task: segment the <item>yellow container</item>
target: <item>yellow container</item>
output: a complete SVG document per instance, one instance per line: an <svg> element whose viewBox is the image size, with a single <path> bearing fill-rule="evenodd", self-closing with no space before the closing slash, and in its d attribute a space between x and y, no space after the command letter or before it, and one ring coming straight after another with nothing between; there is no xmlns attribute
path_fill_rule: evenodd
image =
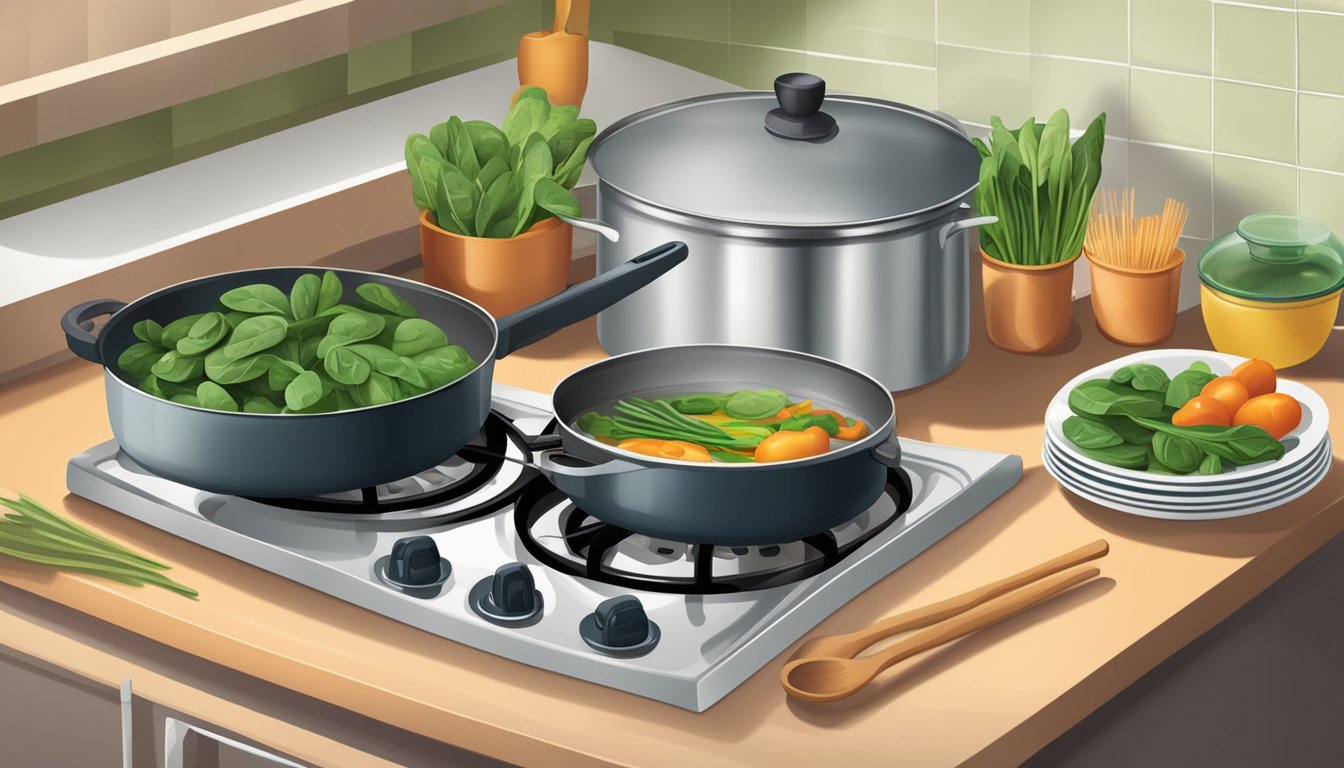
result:
<svg viewBox="0 0 1344 768"><path fill-rule="evenodd" d="M1288 302L1259 301L1233 296L1214 289L1205 284L1201 288L1201 307L1206 328L1216 351L1251 358L1260 358L1281 369L1302 363L1314 356L1324 345L1333 327L1340 303L1341 290L1314 298Z"/></svg>

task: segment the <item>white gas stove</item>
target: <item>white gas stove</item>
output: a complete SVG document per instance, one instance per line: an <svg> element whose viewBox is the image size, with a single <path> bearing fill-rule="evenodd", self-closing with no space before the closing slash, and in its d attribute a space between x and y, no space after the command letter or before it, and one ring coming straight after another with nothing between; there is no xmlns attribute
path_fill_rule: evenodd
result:
<svg viewBox="0 0 1344 768"><path fill-rule="evenodd" d="M1021 478L1021 458L902 439L902 473L892 472L886 496L846 525L799 542L763 547L711 547L656 540L604 525L574 508L539 475L520 465L473 453L474 462L455 457L431 471L386 486L316 499L253 500L204 492L163 479L139 467L110 440L71 459L66 479L71 491L162 530L431 633L510 659L696 711L706 710L835 610L963 524ZM525 459L530 438L547 432L552 420L548 395L495 384L493 416L473 445Z"/></svg>

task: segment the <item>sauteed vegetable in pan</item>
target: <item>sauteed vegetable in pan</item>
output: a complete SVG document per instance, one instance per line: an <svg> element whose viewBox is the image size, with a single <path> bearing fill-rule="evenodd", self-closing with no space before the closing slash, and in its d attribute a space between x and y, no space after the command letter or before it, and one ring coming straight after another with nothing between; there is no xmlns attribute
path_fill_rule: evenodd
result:
<svg viewBox="0 0 1344 768"><path fill-rule="evenodd" d="M700 462L763 463L820 456L831 450L833 441L854 441L868 434L867 424L831 410L815 408L812 399L795 402L779 388L688 394L650 400L637 397L625 398L614 406L615 415L607 416L591 410L580 417L576 426L599 441L627 451L663 458Z"/></svg>

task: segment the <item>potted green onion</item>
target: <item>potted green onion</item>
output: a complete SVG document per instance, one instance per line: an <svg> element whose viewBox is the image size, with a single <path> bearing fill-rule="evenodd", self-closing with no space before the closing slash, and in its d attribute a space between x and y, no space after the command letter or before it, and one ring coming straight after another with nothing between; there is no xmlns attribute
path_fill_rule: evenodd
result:
<svg viewBox="0 0 1344 768"><path fill-rule="evenodd" d="M1074 264L1081 253L1094 194L1100 177L1106 113L1099 114L1075 142L1070 142L1068 112L1060 108L1043 125L1030 118L1017 130L1008 130L998 116L992 117L989 143L973 139L982 160L976 199L980 213L999 217L996 223L981 227L980 235L986 329L991 342L1015 352L1043 352L1058 346L1067 336L1071 319Z"/></svg>

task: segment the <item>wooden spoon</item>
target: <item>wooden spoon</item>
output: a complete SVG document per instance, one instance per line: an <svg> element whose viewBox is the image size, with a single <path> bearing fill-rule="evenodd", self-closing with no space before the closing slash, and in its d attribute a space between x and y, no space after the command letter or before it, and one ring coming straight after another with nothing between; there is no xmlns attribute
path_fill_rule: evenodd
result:
<svg viewBox="0 0 1344 768"><path fill-rule="evenodd" d="M914 629L930 625L964 612L993 598L1079 564L1105 556L1110 549L1106 540L1098 540L1014 575L948 599L888 618L858 631L813 639L803 644L793 658L820 657L853 657L865 648L883 639Z"/></svg>
<svg viewBox="0 0 1344 768"><path fill-rule="evenodd" d="M910 637L878 653L858 658L812 657L797 659L786 664L780 675L787 694L806 701L827 702L847 697L859 691L886 669L903 660L1003 620L1099 574L1098 567L1088 568L1056 575L979 606Z"/></svg>

